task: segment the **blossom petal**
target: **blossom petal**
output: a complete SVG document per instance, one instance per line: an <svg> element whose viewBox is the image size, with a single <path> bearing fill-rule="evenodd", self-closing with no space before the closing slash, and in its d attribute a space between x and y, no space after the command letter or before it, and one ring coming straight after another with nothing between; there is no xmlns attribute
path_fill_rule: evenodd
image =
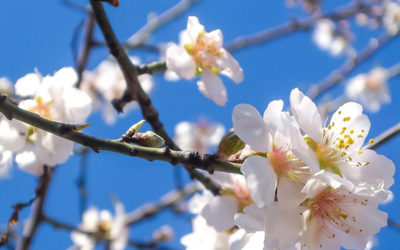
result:
<svg viewBox="0 0 400 250"><path fill-rule="evenodd" d="M194 16L189 16L188 19L187 26L187 30L188 34L193 41L196 41L198 36L201 32L205 31L204 26L200 24L198 18Z"/></svg>
<svg viewBox="0 0 400 250"><path fill-rule="evenodd" d="M259 113L253 106L246 104L238 104L234 109L232 119L235 132L246 144L250 145L251 149L260 152L268 152L271 146L271 141L269 133L266 125Z"/></svg>
<svg viewBox="0 0 400 250"><path fill-rule="evenodd" d="M188 80L192 79L195 75L196 70L196 66L194 61L192 57L187 53L185 49L181 47L176 44L172 43L168 47L166 51L166 65L169 70L171 70L180 76Z"/></svg>
<svg viewBox="0 0 400 250"><path fill-rule="evenodd" d="M15 85L15 90L16 94L23 97L34 96L37 92L40 87L41 83L41 81L39 75L35 73L30 73L19 79L17 81Z"/></svg>
<svg viewBox="0 0 400 250"><path fill-rule="evenodd" d="M222 48L221 51L220 49L222 55L221 58L218 58L218 63L222 68L221 74L225 75L232 79L235 83L239 83L243 81L244 76L243 75L243 71L239 64L232 56L229 52Z"/></svg>
<svg viewBox="0 0 400 250"><path fill-rule="evenodd" d="M291 91L290 98L291 110L302 131L303 131L315 141L318 142L322 139L322 123L320 114L314 102L310 98L306 96L300 91L297 88Z"/></svg>
<svg viewBox="0 0 400 250"><path fill-rule="evenodd" d="M238 209L238 205L235 199L231 197L227 196L215 196L203 209L201 214L206 220L208 225L213 227L219 232L227 230L234 226L234 216Z"/></svg>
<svg viewBox="0 0 400 250"><path fill-rule="evenodd" d="M198 87L201 93L210 99L211 99L217 104L221 106L225 106L227 99L227 94L226 89L222 81L218 76L211 72L207 71L203 72L201 80L197 82Z"/></svg>
<svg viewBox="0 0 400 250"><path fill-rule="evenodd" d="M235 214L235 225L246 230L246 232L253 233L251 232L262 231L264 230L264 226L265 214L266 213L265 208L260 208L255 205L251 205L244 208L243 213L239 213Z"/></svg>
<svg viewBox="0 0 400 250"><path fill-rule="evenodd" d="M259 207L263 207L271 204L274 200L275 196L275 192L277 185L277 177L270 162L266 158L259 156L251 156L245 160L242 166L241 170L246 180L247 186L252 197L255 203Z"/></svg>

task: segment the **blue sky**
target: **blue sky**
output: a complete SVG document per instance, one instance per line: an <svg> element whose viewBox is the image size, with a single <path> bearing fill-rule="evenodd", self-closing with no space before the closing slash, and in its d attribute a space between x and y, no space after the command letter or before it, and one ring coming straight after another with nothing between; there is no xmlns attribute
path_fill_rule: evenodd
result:
<svg viewBox="0 0 400 250"><path fill-rule="evenodd" d="M223 79L228 91L228 104L224 107L217 106L197 91L196 80L190 81L166 82L161 74L154 76L155 88L151 97L169 134L173 135L174 125L183 120L194 121L204 116L211 121L223 123L228 130L232 126L231 117L234 106L240 103L250 103L262 113L270 100L281 99L287 103L290 90L295 87L307 91L311 84L318 82L346 61L345 56L333 58L327 53L318 49L313 43L309 32L297 32L266 44L241 50L233 54L244 70L245 80L238 86L227 78ZM37 68L42 74L50 74L65 66L74 66L70 40L76 27L84 18L84 14L68 8L59 1L50 0L38 1L22 0L18 1L1 1L0 9L0 76L6 76L14 81ZM112 209L109 195L116 195L124 204L129 212L143 203L157 201L160 196L174 188L173 173L175 167L161 162L150 162L106 152L89 155L88 170L88 180L89 204L104 209ZM197 5L153 34L148 42L155 44L178 40L178 33L185 28L188 15L198 16L201 23L210 31L218 28L223 31L225 43L236 37L252 33L284 22L289 18L305 15L298 9L287 9L283 1L201 0ZM53 181L45 211L59 220L75 224L79 222L78 190L76 184L79 171L79 157L71 157L66 164L60 166ZM150 12L160 13L178 2L161 0L135 1L121 0L121 7L115 8L107 5L106 9L119 40L124 41L145 23ZM32 197L36 182L34 177L15 169L10 178L0 180L0 223L5 224L12 211L11 206L18 202L25 201ZM176 237L170 246L180 247L179 238L190 231L191 227L186 218L180 218L169 212L163 212L154 219L137 225L131 231L131 239L148 240L154 230L168 223L175 229ZM367 113L372 123L370 139L400 121L400 77L390 80L392 104L383 106L379 113ZM111 127L103 123L100 115L95 113L88 120L93 125L84 130L90 135L107 138L117 138L133 123L142 119L140 111L136 110L121 119ZM45 224L39 230L32 249L64 249L71 245L69 233L55 230ZM399 62L400 42L396 39L349 75L351 76L368 71L375 66L389 67ZM400 232L386 227L378 235L379 244L376 249L395 249ZM368 44L368 38L378 36L383 30L373 31L351 24L357 34L353 44L357 50ZM394 161L395 165L400 164L399 137L376 150ZM394 201L382 207L391 217L400 221L398 193L400 194L399 186L396 182L393 187ZM91 55L88 68L93 69L109 54L105 48L96 48ZM159 59L157 54L132 50L131 55L140 56L143 62L151 62ZM349 2L343 0L325 1L326 10ZM343 91L343 84L331 91L332 98ZM96 28L96 38L103 40L100 31ZM21 219L28 218L27 210L21 214ZM80 0L75 3L86 5L87 1Z"/></svg>

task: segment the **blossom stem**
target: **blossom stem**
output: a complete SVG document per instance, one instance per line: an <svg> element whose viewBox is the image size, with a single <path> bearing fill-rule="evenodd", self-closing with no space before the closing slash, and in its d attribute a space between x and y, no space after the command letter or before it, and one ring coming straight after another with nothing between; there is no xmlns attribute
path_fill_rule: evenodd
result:
<svg viewBox="0 0 400 250"><path fill-rule="evenodd" d="M374 38L370 40L370 42L367 47L366 47L358 53L356 53L347 60L339 69L335 70L323 80L319 83L311 87L308 95L311 99L315 99L333 87L337 85L350 73L358 66L376 53L380 49L400 34L393 34L386 32L381 36L377 39Z"/></svg>
<svg viewBox="0 0 400 250"><path fill-rule="evenodd" d="M231 52L235 51L251 46L259 45L267 42L290 34L296 31L303 31L308 30L314 25L317 20L324 18L328 18L335 21L338 21L352 17L359 13L365 13L369 14L374 5L367 4L361 1L353 1L353 2L334 11L326 14L320 13L300 19L293 19L287 22L273 28L266 29L250 35L239 37L233 40L234 41L225 45L226 49Z"/></svg>
<svg viewBox="0 0 400 250"><path fill-rule="evenodd" d="M213 155L203 154L196 152L173 150L168 147L158 148L143 147L122 142L118 139L116 140L104 139L98 138L78 132L73 132L72 129L69 133L65 133L65 127L72 126L69 124L65 124L45 119L34 113L25 110L18 107L14 104L5 96L0 93L0 112L2 113L9 119L13 118L31 125L66 139L88 147L97 152L101 150L120 153L125 155L134 156L152 161L155 160L159 160L171 163L172 165L183 164L190 168L196 168L205 170L211 173L214 171L220 171L232 173L241 174L240 169L240 164L237 164L226 161L220 161L215 157Z"/></svg>
<svg viewBox="0 0 400 250"><path fill-rule="evenodd" d="M102 5L101 3L91 0L90 2L92 6L97 22L104 36L111 54L115 57L122 71L126 81L127 86L121 98L113 101L113 104L117 111L122 112L124 105L133 100L137 100L142 111L143 116L151 125L154 131L165 140L166 145L173 150L179 150L179 148L168 135L159 119L159 115L158 112L152 104L151 100L146 93L145 93L138 80L138 72L136 67L131 61L117 39ZM194 169L189 165L184 165L184 167L188 172L191 178L196 178L208 189L216 195L219 194L220 187L210 179ZM164 152L171 152L169 150Z"/></svg>
<svg viewBox="0 0 400 250"><path fill-rule="evenodd" d="M43 218L43 222L45 222L51 225L56 229L60 229L73 232L78 232L84 234L90 235L93 233L85 231L84 231L72 225L62 222L59 221L53 218L46 215L43 215L42 218Z"/></svg>

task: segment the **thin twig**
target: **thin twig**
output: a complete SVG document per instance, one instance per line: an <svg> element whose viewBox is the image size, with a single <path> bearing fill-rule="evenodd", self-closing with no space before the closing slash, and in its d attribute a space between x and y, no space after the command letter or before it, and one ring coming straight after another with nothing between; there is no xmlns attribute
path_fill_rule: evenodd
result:
<svg viewBox="0 0 400 250"><path fill-rule="evenodd" d="M370 149L375 149L389 141L394 138L399 134L400 134L400 123L399 123L385 131L374 139L374 142L368 145L367 148Z"/></svg>
<svg viewBox="0 0 400 250"><path fill-rule="evenodd" d="M388 226L392 227L398 230L400 230L400 222L394 220L390 218L388 218Z"/></svg>
<svg viewBox="0 0 400 250"><path fill-rule="evenodd" d="M393 66L388 69L388 78L392 78L397 76L400 75L400 63L397 64Z"/></svg>
<svg viewBox="0 0 400 250"><path fill-rule="evenodd" d="M334 11L326 14L320 13L316 13L312 16L307 17L299 19L292 19L292 20L275 27L266 29L264 30L250 35L239 37L233 40L233 42L226 44L225 48L231 52L237 51L246 47L258 45L262 44L267 42L290 34L296 31L305 31L310 29L315 24L317 20L324 18L328 18L334 21L338 21L352 17L359 13L363 13L370 14L371 10L374 5L367 4L361 1L353 1L353 2Z"/></svg>
<svg viewBox="0 0 400 250"><path fill-rule="evenodd" d="M144 220L152 217L159 213L159 212L169 208L173 208L177 203L200 190L197 183L193 183L186 185L183 189L179 190L175 190L168 193L161 198L157 203L149 204L145 204L140 207L127 215L126 222L127 225L130 226L134 225Z"/></svg>
<svg viewBox="0 0 400 250"><path fill-rule="evenodd" d="M87 11L87 17L85 23L83 44L77 58L77 69L78 79L76 85L78 89L82 81L82 77L88 61L90 53L93 47L93 36L95 24L95 19L93 13L93 12L90 6L88 6Z"/></svg>
<svg viewBox="0 0 400 250"><path fill-rule="evenodd" d="M148 39L149 35L157 29L184 13L184 12L190 8L200 0L181 0L181 1L163 13L156 17L152 17L145 25L129 38L127 44L126 48L128 49L133 48L141 44Z"/></svg>
<svg viewBox="0 0 400 250"><path fill-rule="evenodd" d="M41 191L37 198L36 202L33 204L35 205L32 209L31 215L29 219L29 226L27 231L24 235L20 240L17 249L20 250L25 250L29 249L35 234L38 228L43 221L43 216L44 212L43 211L49 187L49 185L54 173L54 167L49 167L45 166L44 174L40 178L40 182L39 186Z"/></svg>
<svg viewBox="0 0 400 250"><path fill-rule="evenodd" d="M339 69L335 70L323 80L319 83L315 85L311 86L308 96L312 99L314 99L318 97L333 87L337 85L350 73L357 67L362 63L368 59L373 55L380 49L389 42L393 40L398 34L394 35L388 32L387 32L377 39L371 39L369 45L358 53L348 59Z"/></svg>
<svg viewBox="0 0 400 250"><path fill-rule="evenodd" d="M80 218L82 218L82 216L87 207L87 202L88 194L86 186L87 178L87 160L89 152L88 148L84 147L81 152L80 159L79 167L80 171L78 180L77 181L77 185L79 189L79 204Z"/></svg>
<svg viewBox="0 0 400 250"><path fill-rule="evenodd" d="M181 164L213 173L213 171L221 171L240 174L240 165L226 161L219 161L216 156L205 154L201 154L197 152L181 151L173 150L167 147L161 148L155 148L133 145L123 142L118 139L114 140L104 139L98 138L70 130L66 133L65 127L76 127L75 125L65 124L45 119L41 117L37 114L20 108L8 100L6 96L0 94L0 112L9 119L13 118L66 139L88 147L97 152L100 150L115 152L135 157L146 159L150 161L159 160L171 163L172 165Z"/></svg>
<svg viewBox="0 0 400 250"><path fill-rule="evenodd" d="M72 225L62 222L59 221L53 218L46 215L43 215L42 218L43 218L43 222L47 223L51 225L56 229L64 230L72 232L77 232L88 235L92 235L93 233L82 230Z"/></svg>

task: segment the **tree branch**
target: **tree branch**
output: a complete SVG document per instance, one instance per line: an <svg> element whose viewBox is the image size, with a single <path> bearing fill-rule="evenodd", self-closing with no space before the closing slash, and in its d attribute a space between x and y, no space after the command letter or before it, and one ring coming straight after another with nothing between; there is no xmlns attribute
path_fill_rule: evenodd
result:
<svg viewBox="0 0 400 250"><path fill-rule="evenodd" d="M138 74L136 66L132 64L129 58L119 43L108 19L101 3L90 0L98 24L101 29L111 53L116 59L124 75L127 87L121 98L113 101L113 104L116 109L121 112L125 104L133 100L137 100L141 108L144 119L150 123L154 131L165 140L165 144L173 150L179 150L179 148L168 135L159 119L159 115L158 112L152 104L150 99L142 88L138 80ZM192 178L196 178L215 194L219 194L219 186L196 170L192 169L190 165L183 165Z"/></svg>
<svg viewBox="0 0 400 250"><path fill-rule="evenodd" d="M307 17L300 19L294 19L273 28L269 28L259 32L250 35L239 37L233 40L233 42L227 44L225 47L228 51L232 52L237 51L246 47L258 45L262 44L267 42L290 34L296 31L303 31L308 30L314 25L317 20L324 18L328 18L334 21L338 21L352 17L359 13L363 13L370 14L371 10L375 5L371 5L361 1L356 0L351 3L336 10L332 12L324 14L322 13L316 13L312 16Z"/></svg>
<svg viewBox="0 0 400 250"><path fill-rule="evenodd" d="M173 150L168 147L160 148L154 148L138 146L119 141L119 139L115 140L104 139L98 138L70 130L66 133L65 127L73 127L76 125L65 124L45 119L34 113L21 109L11 102L10 102L6 96L0 94L0 112L4 114L8 119L14 118L38 128L88 147L92 149L96 152L100 150L115 152L131 156L134 156L152 161L155 160L159 160L171 163L172 165L181 164L200 169L205 170L210 173L214 171L221 171L240 174L240 166L241 165L225 161L220 161L212 155L205 154L201 154L197 152L181 151Z"/></svg>
<svg viewBox="0 0 400 250"><path fill-rule="evenodd" d="M399 123L385 131L375 138L373 143L369 144L366 148L371 149L375 149L381 146L387 142L394 138L399 134L400 134L400 123Z"/></svg>
<svg viewBox="0 0 400 250"><path fill-rule="evenodd" d="M350 73L363 62L370 58L373 55L380 49L389 42L393 40L398 34L394 35L388 32L387 32L377 39L371 39L369 45L361 51L348 59L339 69L335 70L317 85L311 86L308 96L312 99L316 98L333 87L337 85Z"/></svg>
<svg viewBox="0 0 400 250"><path fill-rule="evenodd" d="M27 231L22 238L19 243L17 249L20 250L25 250L29 249L35 234L38 228L43 221L43 216L44 212L43 211L49 187L50 182L54 174L54 167L49 167L45 166L44 174L40 177L39 188L41 190L37 198L31 213L29 220L29 226Z"/></svg>
<svg viewBox="0 0 400 250"><path fill-rule="evenodd" d="M145 204L140 207L127 215L126 224L130 226L134 225L144 220L152 217L159 213L162 210L174 207L177 203L191 195L199 191L199 185L196 183L187 184L183 189L179 190L175 190L168 193L161 198L157 203L151 204Z"/></svg>

